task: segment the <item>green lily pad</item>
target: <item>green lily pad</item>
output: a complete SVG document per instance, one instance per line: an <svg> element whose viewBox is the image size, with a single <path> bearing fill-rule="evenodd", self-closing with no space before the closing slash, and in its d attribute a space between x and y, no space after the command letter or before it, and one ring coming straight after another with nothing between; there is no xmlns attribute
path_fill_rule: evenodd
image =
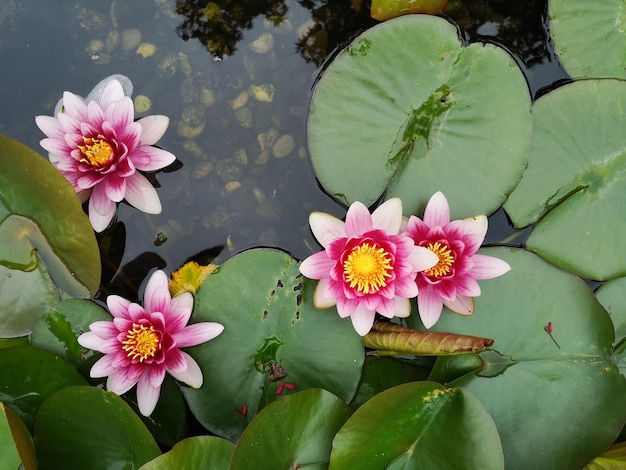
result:
<svg viewBox="0 0 626 470"><path fill-rule="evenodd" d="M36 324L32 334L32 345L55 354L78 367L82 366L86 360L99 354L91 350L81 347L76 340L80 334L89 331L89 324L98 321L112 321L112 316L103 308L93 301L82 299L68 299L57 304L42 318Z"/></svg>
<svg viewBox="0 0 626 470"><path fill-rule="evenodd" d="M8 407L30 428L38 408L45 399L56 391L70 386L87 384L84 378L69 364L58 357L30 346L17 346L0 350L0 400Z"/></svg>
<svg viewBox="0 0 626 470"><path fill-rule="evenodd" d="M19 469L21 463L24 469L36 469L36 460L33 440L31 435L23 422L6 406L0 402L0 453L1 459L0 466L4 469Z"/></svg>
<svg viewBox="0 0 626 470"><path fill-rule="evenodd" d="M626 78L626 13L623 0L604 0L600 2L591 2L584 0L549 0L548 7L549 27L559 61L570 75L575 78Z"/></svg>
<svg viewBox="0 0 626 470"><path fill-rule="evenodd" d="M413 382L389 389L375 396L356 411L340 429L333 442L330 470L367 469L449 468L460 469L504 469L503 454L495 424L484 407L470 392L457 388L449 389L433 382Z"/></svg>
<svg viewBox="0 0 626 470"><path fill-rule="evenodd" d="M556 265L587 278L601 280L626 275L626 247L620 235L626 231L626 219L623 215L626 196L626 135L623 131L626 121L626 82L615 80L586 80L565 85L537 100L533 108L535 132L528 166L521 181L504 206L511 219L517 227L539 222L528 238L526 247Z"/></svg>
<svg viewBox="0 0 626 470"><path fill-rule="evenodd" d="M0 336L17 336L29 333L37 318L42 316L60 298L54 286L73 297L88 297L98 290L100 278L100 254L93 230L70 183L43 157L24 145L6 137L0 135L0 215L0 308L2 312ZM20 277L19 283L34 291L45 293L43 297L25 292L25 288L14 290ZM16 306L12 300L19 295L20 301ZM16 295L5 295L12 292Z"/></svg>
<svg viewBox="0 0 626 470"><path fill-rule="evenodd" d="M21 463L21 459L13 437L9 421L8 413L11 413L10 409L6 408L0 401L0 454L2 457L2 462L1 464L2 468L11 469L18 469Z"/></svg>
<svg viewBox="0 0 626 470"><path fill-rule="evenodd" d="M465 317L444 311L434 330L486 336L494 339L493 349L478 354L483 366L455 379L451 376L447 386L465 388L474 394L485 406L496 423L501 439L507 469L531 469L581 468L614 441L626 419L626 381L612 359L613 327L610 318L583 280L547 263L535 255L523 250L500 247L480 250L485 254L503 259L511 265L511 271L495 279L480 281L482 294L475 299L475 312L473 316ZM458 371L476 368L461 356L450 356L446 362L462 361ZM408 317L413 327L419 327L417 318ZM552 328L552 338L546 330L549 324Z"/></svg>
<svg viewBox="0 0 626 470"><path fill-rule="evenodd" d="M43 470L50 469L86 468L92 469L137 468L161 454L158 446L141 420L121 398L115 394L95 387L69 387L50 396L42 405L36 417L34 437L39 469Z"/></svg>
<svg viewBox="0 0 626 470"><path fill-rule="evenodd" d="M403 199L404 215L421 213L432 194L440 190L446 194L454 218L493 213L517 183L526 164L531 133L530 97L526 81L513 59L502 49L490 44L461 45L455 26L442 18L424 15L408 15L376 25L358 37L332 61L319 80L312 98L307 128L309 149L316 176L326 191L345 204L358 200L369 206L387 189L386 198L397 196Z"/></svg>
<svg viewBox="0 0 626 470"><path fill-rule="evenodd" d="M421 367L390 357L370 357L365 359L363 367L362 375L358 390L351 404L352 408L357 408L375 395L394 386L405 383L418 381L427 379L431 370L426 367Z"/></svg>
<svg viewBox="0 0 626 470"><path fill-rule="evenodd" d="M179 442L169 451L143 465L139 470L170 470L175 468L180 469L197 469L228 470L234 449L234 445L231 442L224 439L212 436L197 436L185 439Z"/></svg>
<svg viewBox="0 0 626 470"><path fill-rule="evenodd" d="M9 268L0 264L0 337L11 338L30 334L37 321L54 305L59 302L61 294L54 283L45 265L39 262L38 254L34 253L36 263L33 270L27 271Z"/></svg>
<svg viewBox="0 0 626 470"><path fill-rule="evenodd" d="M349 319L340 319L335 309L317 310L311 305L315 282L303 278L298 269L299 263L286 253L271 249L253 249L235 256L207 278L197 291L192 322L212 321L224 324L224 332L215 339L189 350L201 367L204 378L204 385L198 390L185 387L183 391L191 410L201 423L212 432L235 442L242 431L259 410L282 395L309 388L324 388L348 403L354 397L359 381L364 357L362 340L354 331Z"/></svg>
<svg viewBox="0 0 626 470"><path fill-rule="evenodd" d="M272 470L280 468L326 469L328 465L333 439L340 427L344 424L351 414L349 407L337 397L324 389L312 389L284 397L269 405L254 418L244 432L236 446L230 468L241 470Z"/></svg>
<svg viewBox="0 0 626 470"><path fill-rule="evenodd" d="M624 293L626 290L626 278L617 278L601 285L596 292L596 296L599 301L607 311L611 317L615 331L614 360L624 375L626 372L626 300Z"/></svg>

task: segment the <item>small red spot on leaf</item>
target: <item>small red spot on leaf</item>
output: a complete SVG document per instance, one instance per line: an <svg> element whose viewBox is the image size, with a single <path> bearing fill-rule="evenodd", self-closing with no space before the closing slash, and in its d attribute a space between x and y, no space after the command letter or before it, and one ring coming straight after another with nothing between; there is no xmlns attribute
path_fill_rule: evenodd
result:
<svg viewBox="0 0 626 470"><path fill-rule="evenodd" d="M295 390L297 386L291 383L284 382L280 382L275 393L277 394L275 395L281 395L283 391L283 388L285 388L289 390Z"/></svg>
<svg viewBox="0 0 626 470"><path fill-rule="evenodd" d="M235 410L238 415L242 418L243 418L246 416L247 412L247 406L244 402L241 407L241 410Z"/></svg>

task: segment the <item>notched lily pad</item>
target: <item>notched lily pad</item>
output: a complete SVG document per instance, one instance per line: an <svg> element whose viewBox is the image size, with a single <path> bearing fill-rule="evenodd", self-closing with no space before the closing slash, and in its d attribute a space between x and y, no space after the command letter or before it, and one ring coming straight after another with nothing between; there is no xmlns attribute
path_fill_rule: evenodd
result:
<svg viewBox="0 0 626 470"><path fill-rule="evenodd" d="M565 85L538 99L533 106L534 128L533 143L528 165L518 186L503 206L517 228L538 222L527 240L527 248L556 265L590 279L603 280L626 275L626 248L621 235L626 232L626 219L624 215L626 194L626 82L615 80L586 80Z"/></svg>
<svg viewBox="0 0 626 470"><path fill-rule="evenodd" d="M189 349L203 371L204 383L199 390L184 387L183 391L193 413L207 429L234 442L260 409L282 396L309 388L323 387L348 403L354 395L359 382L363 360L363 342L354 331L350 322L339 318L335 309L317 310L311 305L315 283L304 278L299 272L299 263L286 253L271 249L253 249L235 256L224 263L219 270L207 278L197 291L192 322L211 321L223 324L225 328L220 336L208 343Z"/></svg>
<svg viewBox="0 0 626 470"><path fill-rule="evenodd" d="M502 49L490 44L474 44L462 46L455 27L443 18L424 15L408 15L385 22L370 29L357 38L332 61L319 80L311 102L307 132L312 163L317 177L326 191L344 203L359 201L371 206L386 189L388 197L402 197L405 214L420 213L431 195L440 190L446 194L455 218L494 212L519 180L527 159L531 132L530 97L526 81L513 59Z"/></svg>

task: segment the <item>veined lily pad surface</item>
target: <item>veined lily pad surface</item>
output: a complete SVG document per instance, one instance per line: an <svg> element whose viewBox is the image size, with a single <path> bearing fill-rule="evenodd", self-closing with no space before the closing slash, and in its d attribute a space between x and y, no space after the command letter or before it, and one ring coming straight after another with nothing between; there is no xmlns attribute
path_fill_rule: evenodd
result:
<svg viewBox="0 0 626 470"><path fill-rule="evenodd" d="M370 29L357 38L332 61L319 80L312 99L307 131L311 158L317 178L328 193L347 205L357 200L371 206L387 189L387 197L401 196L405 215L421 212L432 194L440 190L446 194L455 218L494 212L517 183L527 160L531 131L530 98L526 81L513 59L502 49L490 44L462 45L454 26L442 18L425 15L409 15L388 21Z"/></svg>
<svg viewBox="0 0 626 470"><path fill-rule="evenodd" d="M535 255L524 250L499 247L480 251L508 261L512 268L510 272L498 278L481 283L482 294L475 299L476 310L473 316L465 317L446 311L433 329L468 334L482 334L494 339L493 349L477 354L482 364L467 360L467 356L454 356L438 359L438 366L431 380L445 382L448 387L462 387L473 393L485 406L495 421L502 443L506 469L528 469L581 468L612 443L620 431L626 417L626 380L615 364L612 348L614 331L609 315L582 280L547 263ZM416 316L408 319L417 324Z"/></svg>
<svg viewBox="0 0 626 470"><path fill-rule="evenodd" d="M563 86L537 100L533 105L534 127L533 143L528 166L520 183L504 205L505 209L516 226L521 227L538 222L528 238L526 246L552 263L591 279L602 280L626 275L626 246L623 242L623 235L626 231L626 135L626 82L608 79L580 81Z"/></svg>
<svg viewBox="0 0 626 470"><path fill-rule="evenodd" d="M626 78L626 7L623 0L606 0L599 2L592 2L585 0L550 0L548 4L549 8L550 31L553 38L555 49L561 63L571 76L575 78Z"/></svg>

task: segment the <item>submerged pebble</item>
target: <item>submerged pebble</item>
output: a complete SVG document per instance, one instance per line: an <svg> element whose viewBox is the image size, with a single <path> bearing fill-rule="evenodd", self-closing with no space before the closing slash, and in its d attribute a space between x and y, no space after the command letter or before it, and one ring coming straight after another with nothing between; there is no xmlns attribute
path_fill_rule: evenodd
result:
<svg viewBox="0 0 626 470"><path fill-rule="evenodd" d="M283 158L287 156L294 150L295 146L295 140L291 135L285 134L278 138L275 144L273 145L272 150L273 155L277 158Z"/></svg>

